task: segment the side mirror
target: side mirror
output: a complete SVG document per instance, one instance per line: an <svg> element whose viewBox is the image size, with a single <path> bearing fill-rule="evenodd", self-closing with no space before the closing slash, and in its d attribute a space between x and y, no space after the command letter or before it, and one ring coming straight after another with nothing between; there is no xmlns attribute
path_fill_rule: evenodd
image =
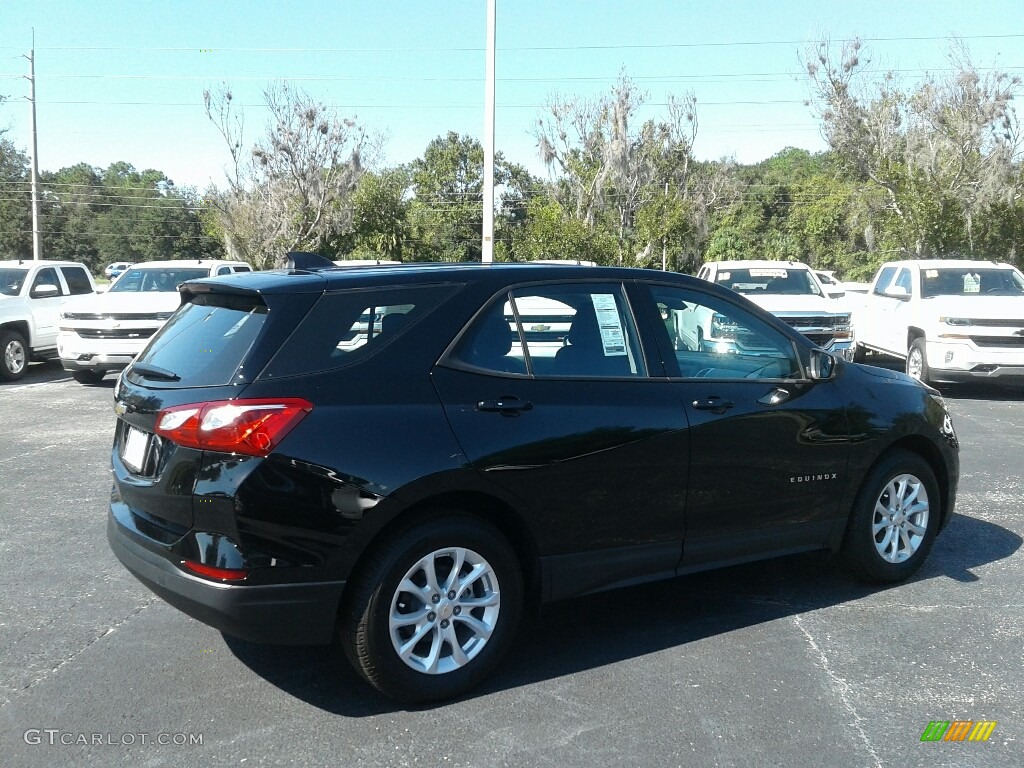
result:
<svg viewBox="0 0 1024 768"><path fill-rule="evenodd" d="M836 358L829 353L819 349L811 350L810 357L810 363L809 370L810 378L815 381L825 381L833 378L836 370Z"/></svg>
<svg viewBox="0 0 1024 768"><path fill-rule="evenodd" d="M904 300L908 300L910 298L908 290L902 286L891 286L882 293L888 297Z"/></svg>
<svg viewBox="0 0 1024 768"><path fill-rule="evenodd" d="M33 288L30 294L30 298L48 298L60 295L59 287L51 284L44 284Z"/></svg>

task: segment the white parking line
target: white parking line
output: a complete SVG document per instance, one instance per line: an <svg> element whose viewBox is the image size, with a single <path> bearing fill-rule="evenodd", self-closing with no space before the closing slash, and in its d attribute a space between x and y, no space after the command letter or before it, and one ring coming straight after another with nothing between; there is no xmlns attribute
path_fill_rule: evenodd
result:
<svg viewBox="0 0 1024 768"><path fill-rule="evenodd" d="M71 376L63 378L49 380L47 381L34 383L30 384L0 387L0 392L18 391L43 386L50 384L71 381Z"/></svg>

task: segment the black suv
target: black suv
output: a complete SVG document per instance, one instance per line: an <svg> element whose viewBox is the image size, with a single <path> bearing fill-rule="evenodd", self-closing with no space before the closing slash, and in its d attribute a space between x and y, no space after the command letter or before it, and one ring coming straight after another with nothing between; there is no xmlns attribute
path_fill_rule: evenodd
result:
<svg viewBox="0 0 1024 768"><path fill-rule="evenodd" d="M905 579L919 567L953 510L958 479L958 444L949 415L937 392L900 373L842 362L735 292L687 276L643 270L524 264L420 264L351 269L327 268L308 254L293 269L195 280L181 285L182 305L117 382L109 540L114 552L137 577L169 603L226 633L255 641L306 644L340 641L355 668L390 697L414 702L455 696L479 682L509 649L523 606L775 555L818 549L838 550L858 575L881 582ZM732 339L729 353L687 346L674 336L675 313L709 309L720 336Z"/></svg>

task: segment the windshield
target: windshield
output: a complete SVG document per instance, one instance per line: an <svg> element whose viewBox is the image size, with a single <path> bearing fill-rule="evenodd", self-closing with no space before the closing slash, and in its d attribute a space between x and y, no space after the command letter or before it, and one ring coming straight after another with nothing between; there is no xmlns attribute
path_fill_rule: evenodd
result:
<svg viewBox="0 0 1024 768"><path fill-rule="evenodd" d="M743 294L766 294L811 295L821 296L822 292L809 270L789 267L771 267L756 268L734 269L719 271L715 282Z"/></svg>
<svg viewBox="0 0 1024 768"><path fill-rule="evenodd" d="M19 294L28 269L6 268L0 269L0 295L15 296Z"/></svg>
<svg viewBox="0 0 1024 768"><path fill-rule="evenodd" d="M163 292L175 292L179 284L191 280L208 277L210 273L209 268L144 268L136 267L124 272L118 280L112 284L108 292L144 292L148 291Z"/></svg>
<svg viewBox="0 0 1024 768"><path fill-rule="evenodd" d="M1024 278L1012 269L964 267L928 269L922 270L922 298L939 296L1007 295L1016 296L1024 294Z"/></svg>

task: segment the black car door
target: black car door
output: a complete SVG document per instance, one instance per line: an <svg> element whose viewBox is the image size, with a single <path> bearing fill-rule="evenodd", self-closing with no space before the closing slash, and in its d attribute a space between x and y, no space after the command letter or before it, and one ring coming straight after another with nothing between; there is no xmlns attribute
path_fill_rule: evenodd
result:
<svg viewBox="0 0 1024 768"><path fill-rule="evenodd" d="M847 419L831 381L809 381L796 343L755 311L714 291L660 284L639 284L637 301L655 324L664 356L675 393L688 412L689 492L687 500L683 571L709 563L822 546L836 523L849 453Z"/></svg>
<svg viewBox="0 0 1024 768"><path fill-rule="evenodd" d="M681 552L688 459L685 442L677 436L686 429L686 412L657 362L653 377L640 349L635 323L620 283L537 284L497 296L474 319L432 376L457 439L476 470L519 502L519 511L535 536L545 571L547 597L567 596L605 585L675 573Z"/></svg>

